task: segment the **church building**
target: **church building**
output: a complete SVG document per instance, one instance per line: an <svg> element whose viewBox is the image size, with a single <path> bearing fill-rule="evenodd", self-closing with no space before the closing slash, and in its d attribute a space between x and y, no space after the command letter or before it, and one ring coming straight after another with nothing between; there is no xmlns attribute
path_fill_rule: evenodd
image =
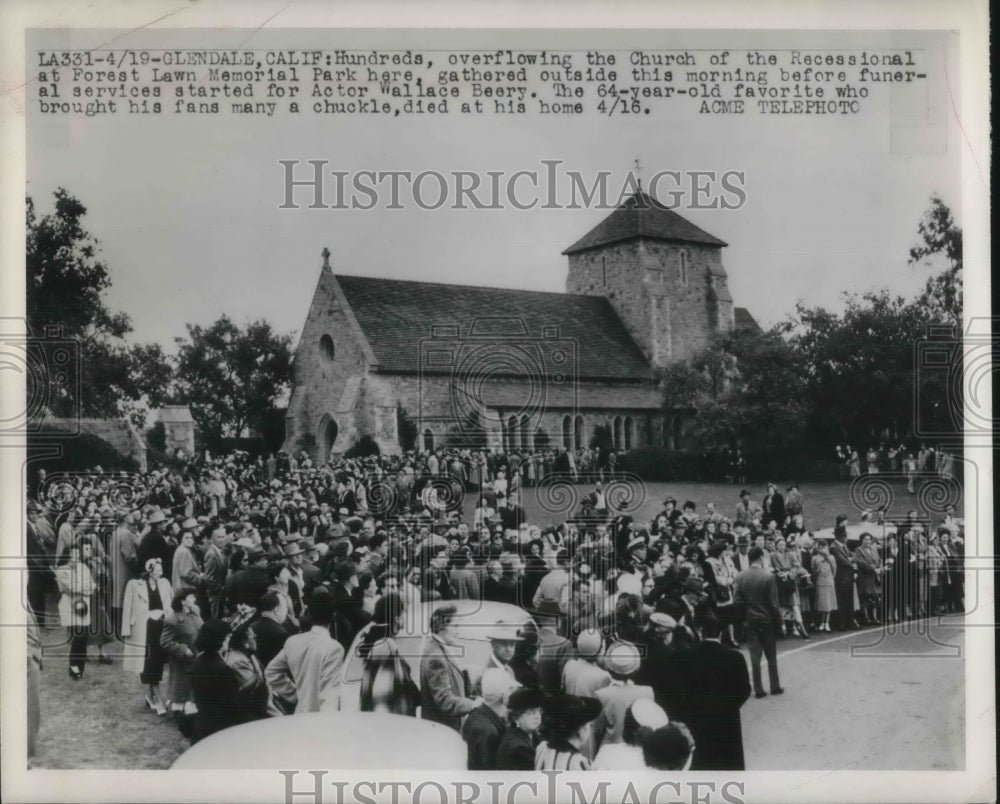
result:
<svg viewBox="0 0 1000 804"><path fill-rule="evenodd" d="M285 451L305 451L321 459L344 452L362 436L371 436L384 454L400 453L399 422L402 415L417 426L417 448L485 444L494 449L530 449L543 446L573 449L588 445L595 426L608 426L616 448L628 449L645 445L676 445L681 419L664 410L655 370L698 353L718 331L758 326L746 309L734 307L721 257L725 243L638 192L562 253L569 259L565 294L374 278L334 274L327 252L294 359L294 385L287 413Z"/></svg>

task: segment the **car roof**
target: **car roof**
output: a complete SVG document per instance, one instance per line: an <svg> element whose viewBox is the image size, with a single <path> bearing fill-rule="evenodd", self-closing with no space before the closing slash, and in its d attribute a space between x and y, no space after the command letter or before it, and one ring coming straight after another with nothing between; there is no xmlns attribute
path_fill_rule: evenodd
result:
<svg viewBox="0 0 1000 804"><path fill-rule="evenodd" d="M209 736L191 747L174 762L172 770L249 770L272 769L307 770L317 768L334 769L405 769L450 770L466 767L467 751L464 741L456 731L446 726L417 718L385 713L336 711L300 714L265 719L229 728Z"/></svg>

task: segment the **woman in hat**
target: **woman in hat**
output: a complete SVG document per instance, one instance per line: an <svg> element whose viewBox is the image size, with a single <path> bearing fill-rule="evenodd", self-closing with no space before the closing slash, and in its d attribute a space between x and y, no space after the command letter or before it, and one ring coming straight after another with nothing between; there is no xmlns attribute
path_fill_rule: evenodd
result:
<svg viewBox="0 0 1000 804"><path fill-rule="evenodd" d="M56 569L55 574L57 584L61 594L58 606L61 625L69 630L70 639L69 652L69 675L76 680L82 679L87 658L87 649L89 629L91 622L91 602L96 587L89 568L86 562L92 547L86 539L72 544L69 548L66 561Z"/></svg>
<svg viewBox="0 0 1000 804"><path fill-rule="evenodd" d="M249 625L256 615L256 609L248 609L242 614L238 614L230 624L231 633L221 655L226 664L236 672L239 681L238 698L243 722L266 718L269 694L261 665L256 655L257 648L255 631Z"/></svg>
<svg viewBox="0 0 1000 804"><path fill-rule="evenodd" d="M771 563L778 580L779 606L782 616L781 634L791 633L798 637L809 638L802 619L798 586L798 580L801 573L801 560L796 561L797 551L787 550L787 543L784 537L778 536L774 542L774 549L771 555Z"/></svg>
<svg viewBox="0 0 1000 804"><path fill-rule="evenodd" d="M622 742L604 742L594 760L593 766L595 770L613 771L622 770L639 770L647 768L643 753L643 742L657 729L669 724L669 718L662 708L653 701L643 698L634 701L626 710L623 721Z"/></svg>
<svg viewBox="0 0 1000 804"><path fill-rule="evenodd" d="M817 553L812 557L811 568L813 582L815 589L815 607L821 621L816 630L830 632L830 627L829 623L831 612L837 610L837 604L835 588L836 564L835 560L831 554L826 540L817 540Z"/></svg>
<svg viewBox="0 0 1000 804"><path fill-rule="evenodd" d="M366 632L358 651L364 663L361 687L361 711L381 711L413 717L420 702L420 692L413 680L410 665L402 655L394 637L402 627L405 608L403 600L398 594L388 593L376 601L372 625Z"/></svg>
<svg viewBox="0 0 1000 804"><path fill-rule="evenodd" d="M185 714L185 720L190 721L190 737L192 745L210 735L244 721L244 717L239 695L240 684L238 674L221 656L229 636L229 627L224 621L210 620L200 627L192 648L198 652L190 667L190 682L194 704Z"/></svg>
<svg viewBox="0 0 1000 804"><path fill-rule="evenodd" d="M170 707L183 731L189 728L184 718L193 714L195 710L190 678L190 671L196 655L195 641L203 623L198 606L196 592L190 586L175 591L171 604L171 612L165 616L161 636L161 645L169 656L169 693Z"/></svg>
<svg viewBox="0 0 1000 804"><path fill-rule="evenodd" d="M159 686L168 657L161 644L161 637L166 608L173 595L169 582L164 578L162 561L157 558L149 558L146 563L142 577L128 582L125 591L123 610L122 634L125 642L123 669L140 674L140 682L147 687L145 702L148 708L163 716L166 712L166 707Z"/></svg>
<svg viewBox="0 0 1000 804"><path fill-rule="evenodd" d="M591 763L581 751L581 747L587 745L590 739L593 721L601 714L602 708L600 702L593 698L587 698L563 694L548 700L545 709L545 732L548 738L539 744L536 750L534 767L535 771L576 771L591 770Z"/></svg>
<svg viewBox="0 0 1000 804"><path fill-rule="evenodd" d="M496 770L531 771L535 769L535 756L538 739L538 731L542 722L542 710L547 697L538 689L527 687L521 687L510 694L507 701L508 725L501 739L496 758Z"/></svg>

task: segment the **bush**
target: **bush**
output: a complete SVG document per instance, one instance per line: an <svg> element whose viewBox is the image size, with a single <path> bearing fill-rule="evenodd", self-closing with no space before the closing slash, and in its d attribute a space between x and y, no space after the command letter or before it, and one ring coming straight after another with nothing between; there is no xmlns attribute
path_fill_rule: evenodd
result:
<svg viewBox="0 0 1000 804"><path fill-rule="evenodd" d="M380 455L380 448L371 435L363 435L348 448L344 455L345 458L349 459Z"/></svg>
<svg viewBox="0 0 1000 804"><path fill-rule="evenodd" d="M120 453L106 441L88 433L62 437L51 434L41 437L34 435L28 437L27 452L28 462L35 462L36 468L44 468L48 473L59 472L77 472L92 469L99 465L103 471L121 471L136 472L139 468L137 461ZM54 446L60 446L62 453L57 457L52 455Z"/></svg>

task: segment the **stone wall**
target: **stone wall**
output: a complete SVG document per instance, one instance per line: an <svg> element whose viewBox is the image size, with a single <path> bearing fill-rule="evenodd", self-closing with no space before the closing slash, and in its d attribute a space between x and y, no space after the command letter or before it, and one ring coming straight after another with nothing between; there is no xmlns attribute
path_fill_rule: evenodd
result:
<svg viewBox="0 0 1000 804"><path fill-rule="evenodd" d="M570 255L566 289L568 293L607 296L649 360L660 367L690 357L706 346L715 331L732 328L733 304L727 301L713 302L710 290L713 283L723 296L729 296L719 247L695 244L682 244L644 239L637 239ZM682 272L682 255L686 270Z"/></svg>

